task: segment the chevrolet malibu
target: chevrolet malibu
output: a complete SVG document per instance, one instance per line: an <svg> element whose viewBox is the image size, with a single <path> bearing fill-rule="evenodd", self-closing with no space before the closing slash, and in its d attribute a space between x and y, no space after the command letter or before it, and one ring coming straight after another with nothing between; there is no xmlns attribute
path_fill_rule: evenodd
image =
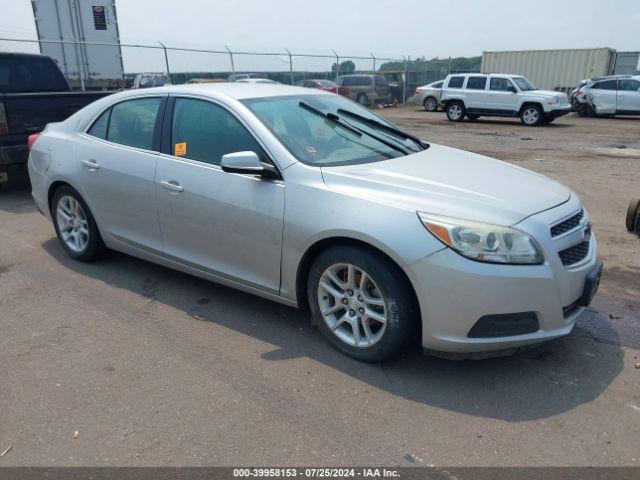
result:
<svg viewBox="0 0 640 480"><path fill-rule="evenodd" d="M50 124L42 134L30 136L29 171L36 205L53 224L62 247L74 260L93 261L110 248L295 307L309 306L314 322L329 342L342 352L361 361L378 362L397 354L416 341L429 351L464 354L512 349L568 334L597 289L602 265L596 258L596 241L578 195L555 181L501 161L423 141L348 99L321 91L286 86L230 83L163 87L118 93L94 102L61 123Z"/></svg>

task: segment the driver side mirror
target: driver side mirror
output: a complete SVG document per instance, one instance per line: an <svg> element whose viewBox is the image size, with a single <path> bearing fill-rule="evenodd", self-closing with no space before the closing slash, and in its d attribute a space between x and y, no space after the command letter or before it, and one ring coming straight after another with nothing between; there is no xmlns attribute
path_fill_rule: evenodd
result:
<svg viewBox="0 0 640 480"><path fill-rule="evenodd" d="M254 151L241 151L222 155L220 167L224 172L231 173L235 173L249 175L259 175L270 178L281 178L276 168L269 165L263 165L260 160L259 156Z"/></svg>
<svg viewBox="0 0 640 480"><path fill-rule="evenodd" d="M517 93L517 91L515 87L511 85L507 87L507 90L512 93Z"/></svg>

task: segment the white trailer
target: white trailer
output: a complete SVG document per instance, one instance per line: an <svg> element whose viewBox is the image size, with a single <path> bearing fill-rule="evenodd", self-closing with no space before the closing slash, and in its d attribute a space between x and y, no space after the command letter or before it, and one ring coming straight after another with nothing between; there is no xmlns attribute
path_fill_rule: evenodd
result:
<svg viewBox="0 0 640 480"><path fill-rule="evenodd" d="M123 67L115 4L115 0L32 0L32 4L41 53L54 59L68 80L72 88L87 90L123 88Z"/></svg>
<svg viewBox="0 0 640 480"><path fill-rule="evenodd" d="M484 51L482 55L481 73L499 73L524 75L534 83L539 89L554 90L567 92L574 88L581 80L598 76L611 75L615 62L616 50L609 48L596 48L592 49L535 50L519 51L500 51L494 52Z"/></svg>

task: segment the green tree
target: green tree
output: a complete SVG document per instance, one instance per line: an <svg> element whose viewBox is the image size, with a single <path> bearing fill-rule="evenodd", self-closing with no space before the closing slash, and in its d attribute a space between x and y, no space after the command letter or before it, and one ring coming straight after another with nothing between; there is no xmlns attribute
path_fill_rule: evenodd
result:
<svg viewBox="0 0 640 480"><path fill-rule="evenodd" d="M343 75L352 74L355 72L356 66L354 62L350 60L345 61L340 63L339 75ZM337 62L332 65L332 76L336 77L337 73L336 70L337 66Z"/></svg>

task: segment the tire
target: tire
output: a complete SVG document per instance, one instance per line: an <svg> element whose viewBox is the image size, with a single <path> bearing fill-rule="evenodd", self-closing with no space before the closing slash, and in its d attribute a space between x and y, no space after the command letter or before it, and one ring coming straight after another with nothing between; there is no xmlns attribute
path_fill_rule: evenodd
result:
<svg viewBox="0 0 640 480"><path fill-rule="evenodd" d="M56 190L51 205L51 212L56 233L61 244L69 256L76 260L86 262L94 261L104 255L106 248L100 234L93 216L86 203L74 188L64 185Z"/></svg>
<svg viewBox="0 0 640 480"><path fill-rule="evenodd" d="M366 94L365 94L362 93L357 95L356 101L360 104L364 106L368 106L369 103L368 98Z"/></svg>
<svg viewBox="0 0 640 480"><path fill-rule="evenodd" d="M461 122L464 118L466 111L465 107L463 103L458 101L454 101L447 104L446 108L446 112L448 120L452 122Z"/></svg>
<svg viewBox="0 0 640 480"><path fill-rule="evenodd" d="M543 119L543 113L541 107L533 104L530 104L523 107L520 115L522 124L526 126L536 126L541 124Z"/></svg>
<svg viewBox="0 0 640 480"><path fill-rule="evenodd" d="M636 229L636 225L637 219L640 214L640 198L633 198L630 203L626 215L626 227L629 232L634 232Z"/></svg>
<svg viewBox="0 0 640 480"><path fill-rule="evenodd" d="M433 112L437 111L438 104L437 100L433 97L429 96L424 100L423 105L424 109L429 112Z"/></svg>
<svg viewBox="0 0 640 480"><path fill-rule="evenodd" d="M324 336L337 350L359 361L375 363L389 359L397 355L407 347L417 332L417 310L410 286L399 268L385 257L369 250L352 246L335 246L321 252L312 265L307 281L307 294L314 322ZM364 288L365 295L361 295L360 283L366 277ZM351 267L353 272L350 286L347 272ZM376 301L379 305L370 304L367 300ZM357 326L357 335L352 327ZM367 311L371 313L371 317L366 316ZM381 316L385 318L385 322L380 321Z"/></svg>
<svg viewBox="0 0 640 480"><path fill-rule="evenodd" d="M466 115L468 119L472 120L476 120L481 117L477 114L469 114L467 113Z"/></svg>

